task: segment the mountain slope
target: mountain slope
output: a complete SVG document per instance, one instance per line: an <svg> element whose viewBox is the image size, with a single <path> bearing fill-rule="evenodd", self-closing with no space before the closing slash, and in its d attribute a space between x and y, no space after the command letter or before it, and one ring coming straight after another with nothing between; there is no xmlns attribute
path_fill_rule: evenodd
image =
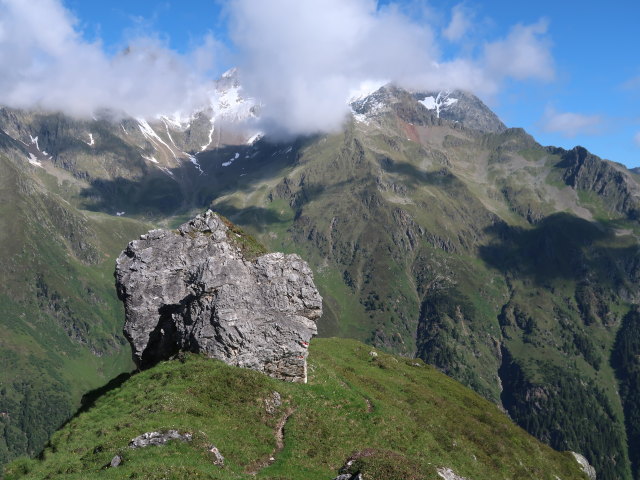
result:
<svg viewBox="0 0 640 480"><path fill-rule="evenodd" d="M117 123L99 120L81 123L74 133L64 127L70 119L13 112L20 121L1 123L8 140L25 149L20 161L29 166L30 152L43 167L29 167L58 177L58 193L74 206L112 215L119 212L173 227L209 205L252 233L273 250L299 253L310 262L325 302L320 334L353 337L387 350L424 359L501 406L521 425L556 448L584 452L604 479L637 478L638 450L627 446L637 441L638 421L634 412L635 345L624 341L625 332L634 331L640 278L637 175L612 162L603 161L579 147L569 151L542 147L522 129L507 129L479 99L461 92L409 92L389 85L352 103L353 113L343 131L276 144L230 133L201 152L194 151L211 126L208 115L194 117L185 126L150 122L148 128L135 118ZM55 153L46 159L30 137L59 139L46 149ZM79 136L100 126L104 131L91 146ZM165 142L188 156L174 158ZM214 128L213 132L234 132L233 128ZM191 131L201 139L190 143Z"/></svg>
<svg viewBox="0 0 640 480"><path fill-rule="evenodd" d="M16 462L8 467L6 478L133 478L217 478L324 479L336 477L339 468L356 452L362 453L351 466L352 473L362 472L366 478L405 479L441 478L437 473L449 469L462 476L475 479L504 478L564 480L585 478L572 455L551 450L511 423L498 408L422 362L371 351L370 347L349 340L318 339L311 343L309 384L283 383L255 372L227 366L220 362L189 354L138 374L96 400L95 405L80 414L54 436L41 461ZM128 449L129 440L145 432L169 430L193 434L190 442L173 441L164 446ZM105 469L115 455L120 455L121 465ZM224 466L213 464L221 461L211 450L214 445L224 458ZM278 432L282 433L282 445L278 447Z"/></svg>
<svg viewBox="0 0 640 480"><path fill-rule="evenodd" d="M251 230L272 248L299 252L315 266L316 279L327 303L321 333L355 337L393 351L421 357L494 401L502 403L520 424L557 448L583 450L595 465L601 478L630 478L622 407L617 395L617 377L609 363L617 330L638 299L637 183L633 175L618 166L587 154L582 148L568 151L543 148L522 130L514 129L488 133L437 117L408 93L388 87L355 104L355 121L341 134L323 137L299 146L278 184L254 178L252 188L226 194L215 199L212 206ZM579 426L572 420L586 418Z"/></svg>
<svg viewBox="0 0 640 480"><path fill-rule="evenodd" d="M0 354L3 367L0 379L0 463L26 453L33 455L40 451L50 436L75 410L83 393L131 367L130 353L121 331L123 310L113 291L113 263L115 256L130 236L140 232L145 226L139 222L79 211L49 189L58 182L38 167L14 162L8 155L23 154L9 139L5 145L6 156L0 153L0 260L3 266L0 276L0 320L3 331Z"/></svg>

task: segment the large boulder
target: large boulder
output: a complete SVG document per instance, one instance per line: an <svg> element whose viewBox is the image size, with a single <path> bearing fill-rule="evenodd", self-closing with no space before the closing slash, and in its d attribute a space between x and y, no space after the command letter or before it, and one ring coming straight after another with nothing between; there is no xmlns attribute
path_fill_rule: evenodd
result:
<svg viewBox="0 0 640 480"><path fill-rule="evenodd" d="M257 256L251 249L251 242L235 229L230 229L222 218L210 210L172 231L153 230L131 242L118 258L116 264L116 284L119 298L124 302L126 318L124 332L132 347L134 360L139 368L146 368L181 351L202 353L232 365L254 369L280 379L299 382L306 382L306 360L310 338L318 332L315 322L322 314L322 300L313 281L312 273L306 262L294 254L271 253Z"/></svg>

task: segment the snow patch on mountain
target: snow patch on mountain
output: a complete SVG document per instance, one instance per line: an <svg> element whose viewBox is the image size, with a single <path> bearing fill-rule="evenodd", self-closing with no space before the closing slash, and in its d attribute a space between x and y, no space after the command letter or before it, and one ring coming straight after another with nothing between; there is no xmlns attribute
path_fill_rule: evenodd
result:
<svg viewBox="0 0 640 480"><path fill-rule="evenodd" d="M264 136L265 135L261 132L257 132L257 133L250 137L247 141L247 145L252 145Z"/></svg>
<svg viewBox="0 0 640 480"><path fill-rule="evenodd" d="M246 99L241 95L242 87L238 85L234 85L234 86L223 91L219 92L217 108L220 115L226 119L229 119L237 121L243 121L253 116L252 109L255 103L252 99Z"/></svg>
<svg viewBox="0 0 640 480"><path fill-rule="evenodd" d="M208 143L202 146L200 151L202 152L206 150L211 144L213 140L212 140L215 127L215 117L210 118L211 126L208 136Z"/></svg>
<svg viewBox="0 0 640 480"><path fill-rule="evenodd" d="M160 144L167 148L171 153L177 161L177 156L173 149L163 140L161 138L153 129L145 119L138 118L139 127L144 136L149 140L152 144L157 149Z"/></svg>
<svg viewBox="0 0 640 480"><path fill-rule="evenodd" d="M236 152L234 157L229 160L229 161L222 163L223 168L224 167L228 167L229 166L240 157L240 153Z"/></svg>
<svg viewBox="0 0 640 480"><path fill-rule="evenodd" d="M178 130L183 130L189 126L194 116L193 114L187 115L179 111L177 111L170 115L162 115L159 117L163 122L168 123L174 128Z"/></svg>
<svg viewBox="0 0 640 480"><path fill-rule="evenodd" d="M351 113L355 121L361 123L369 125L371 118L375 116L383 110L384 104L377 92L385 85L389 83L386 81L374 81L370 80L361 83L358 88L351 91L348 98L347 103L350 107Z"/></svg>
<svg viewBox="0 0 640 480"><path fill-rule="evenodd" d="M351 112L354 119L358 122L369 125L372 118L376 116L384 110L385 110L385 104L382 99L373 94L351 103Z"/></svg>
<svg viewBox="0 0 640 480"><path fill-rule="evenodd" d="M196 157L196 156L183 152L199 172L201 175L205 173L204 172L201 167Z"/></svg>
<svg viewBox="0 0 640 480"><path fill-rule="evenodd" d="M440 118L440 113L445 109L453 105L458 102L457 98L450 97L450 92L446 91L441 91L435 96L427 96L425 99L418 101L429 110L435 110L437 118Z"/></svg>
<svg viewBox="0 0 640 480"><path fill-rule="evenodd" d="M179 150L173 139L171 135L167 121L163 116L163 121L165 125L165 129L168 137L170 141L173 145L175 148Z"/></svg>
<svg viewBox="0 0 640 480"><path fill-rule="evenodd" d="M37 150L40 151L40 149L38 143L38 136L32 137L34 136L29 135L31 142L31 143L35 145Z"/></svg>
<svg viewBox="0 0 640 480"><path fill-rule="evenodd" d="M41 162L31 153L29 151L29 155L28 160L31 165L37 166L43 168L43 166Z"/></svg>
<svg viewBox="0 0 640 480"><path fill-rule="evenodd" d="M157 134L145 119L141 118L138 118L139 127L144 136L148 139L153 143L157 140L159 142L166 145L166 144Z"/></svg>
<svg viewBox="0 0 640 480"><path fill-rule="evenodd" d="M93 146L95 143L92 133L88 133L90 141L85 143L90 146Z"/></svg>
<svg viewBox="0 0 640 480"><path fill-rule="evenodd" d="M254 111L256 104L255 99L242 97L242 88L239 84L236 78L236 71L233 69L224 73L221 80L217 82L215 91L212 97L211 105L209 109L212 113L210 120L211 126L208 136L208 143L200 147L201 152L211 147L213 143L213 135L218 121L227 121L236 124L240 124L255 116Z"/></svg>

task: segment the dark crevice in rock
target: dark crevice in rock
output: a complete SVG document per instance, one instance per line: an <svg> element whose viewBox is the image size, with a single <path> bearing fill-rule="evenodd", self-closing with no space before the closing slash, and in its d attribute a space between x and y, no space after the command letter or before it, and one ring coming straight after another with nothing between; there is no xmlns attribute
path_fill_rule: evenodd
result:
<svg viewBox="0 0 640 480"><path fill-rule="evenodd" d="M173 319L174 315L181 313L184 308L180 305L165 305L159 309L159 320L157 325L150 334L148 346L141 357L138 365L142 369L150 368L161 360L166 359L179 352L180 346L176 340L176 336L177 330Z"/></svg>

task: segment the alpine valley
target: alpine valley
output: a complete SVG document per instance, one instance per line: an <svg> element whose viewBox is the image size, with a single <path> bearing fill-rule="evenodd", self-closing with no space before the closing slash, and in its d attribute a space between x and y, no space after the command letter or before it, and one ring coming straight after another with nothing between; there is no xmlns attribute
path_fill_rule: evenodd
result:
<svg viewBox="0 0 640 480"><path fill-rule="evenodd" d="M309 263L323 300L323 315L317 322L320 337L341 337L360 341L318 339L312 343L310 391L215 364L222 383L234 386L240 411L257 417L250 400L279 388L286 400L309 410L316 435L326 435L326 442L287 454L291 463L260 474L264 478L322 478L336 471L356 446L343 423L362 421L351 410L362 395L381 408L375 428L390 428L381 418L410 423L401 411L426 428L431 414L415 402L436 402L449 420L432 419L440 428L429 442L405 426L414 441L443 447L434 460L469 478L580 478L561 456L522 433L508 433L514 448L486 440L511 425L498 408L529 433L556 450L582 453L602 479L640 479L640 176L619 164L598 158L579 146L571 150L541 146L522 129L506 127L477 97L465 92L411 92L389 84L350 100L351 112L340 132L275 141L251 126L261 104L244 96L235 70L218 80L210 105L195 113L138 120L116 112L100 112L92 119L76 119L57 113L0 108L0 255L2 260L0 361L0 463L42 451L52 434L78 410L83 395L132 370L131 351L121 332L125 313L116 296L113 275L115 259L130 241L154 227L174 228L208 208L227 217L271 251L298 254ZM105 426L119 399L109 393L57 433L42 457L55 458L57 450L86 451L69 439L84 429L125 429L131 419ZM200 357L188 357L133 376L119 390L132 402L142 402L136 392L152 391L152 382L186 381L185 366L191 364L194 386L207 374ZM400 453L380 453L383 462L424 467L429 459L412 445ZM252 459L269 453L251 445L237 451L238 475L249 472ZM175 410L189 415L223 394L198 390L191 400L205 403ZM465 418L480 418L482 410L492 428L460 433ZM502 458L508 467L484 468L465 463L477 446L477 460ZM298 446L312 438L298 423L291 428ZM423 364L422 360L478 393L485 401ZM313 457L331 449L330 459L304 464L300 458ZM318 413L322 409L345 409L332 420ZM365 439L379 434L359 426L352 429ZM461 478L434 468L431 478ZM548 470L517 469L519 465L550 465ZM260 427L270 432L277 423L275 416ZM239 429L233 416L219 420ZM81 422L93 414L97 427ZM394 471L398 478L422 478ZM182 443L172 447L188 457ZM367 354L372 349L381 353L372 360ZM220 478L245 478L228 472ZM95 462L109 462L105 452Z"/></svg>

